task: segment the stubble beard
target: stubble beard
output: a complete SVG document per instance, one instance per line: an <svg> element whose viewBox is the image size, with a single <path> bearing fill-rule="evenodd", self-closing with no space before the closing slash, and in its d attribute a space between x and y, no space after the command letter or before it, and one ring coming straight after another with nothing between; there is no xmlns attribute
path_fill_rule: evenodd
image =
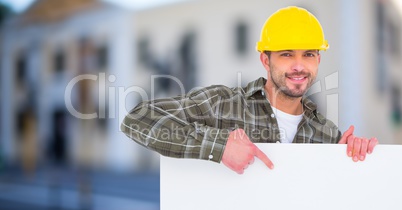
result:
<svg viewBox="0 0 402 210"><path fill-rule="evenodd" d="M276 91L276 93L293 100L302 97L308 90L311 87L313 79L311 75L311 73L300 72L291 74L276 75L274 73L273 66L270 66L270 74L271 80L275 87ZM286 86L286 78L290 76L305 76L308 81L307 85L305 89L301 89L303 85L294 85L297 87L293 90Z"/></svg>

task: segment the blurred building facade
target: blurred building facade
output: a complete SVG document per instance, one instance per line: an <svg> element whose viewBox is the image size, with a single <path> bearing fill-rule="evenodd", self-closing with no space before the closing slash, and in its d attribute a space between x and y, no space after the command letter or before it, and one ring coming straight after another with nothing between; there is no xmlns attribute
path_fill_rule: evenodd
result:
<svg viewBox="0 0 402 210"><path fill-rule="evenodd" d="M117 88L109 90L108 86L125 87L133 78L130 43L134 36L131 26L133 13L105 2L93 0L37 0L25 12L13 18L6 23L2 36L1 61L2 77L2 119L1 148L7 162L21 164L28 170L42 164L77 165L124 170L131 170L137 166L133 161L136 147L131 141L124 139L124 135L120 132L116 105L110 107L106 100L110 98L111 104L116 104ZM93 113L97 115L86 120L79 116L72 116L71 110L87 115ZM87 75L86 77L73 81L80 75ZM128 107L134 106L134 102L128 103ZM110 75L119 75L117 79Z"/></svg>
<svg viewBox="0 0 402 210"><path fill-rule="evenodd" d="M301 6L312 12L320 20L331 48L322 54L319 77L309 94L321 107L321 111L338 124L343 132L351 124L356 125L356 134L369 137L377 136L381 143L402 144L401 105L402 72L398 68L401 64L401 15L390 1L382 0L298 1L294 0L272 1L251 0L247 1L211 0L190 1L133 12L96 0L37 0L27 11L7 22L2 33L1 62L1 150L8 162L20 163L28 170L50 160L62 164L87 165L117 170L138 169L151 165L153 169L158 169L158 156L145 150L128 139L119 130L119 124L128 110L141 100L184 93L194 88L217 84L232 86L243 85L259 77L266 77L266 73L259 61L259 55L255 50L261 27L268 16L280 8L291 5ZM95 120L80 120L68 107L70 98L73 110L85 114L96 113Z"/></svg>

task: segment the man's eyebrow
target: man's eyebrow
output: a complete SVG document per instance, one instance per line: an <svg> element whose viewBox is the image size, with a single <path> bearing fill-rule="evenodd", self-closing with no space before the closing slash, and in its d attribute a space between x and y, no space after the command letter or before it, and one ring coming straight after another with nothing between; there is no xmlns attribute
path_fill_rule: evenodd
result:
<svg viewBox="0 0 402 210"><path fill-rule="evenodd" d="M295 51L293 50L281 50L276 52L281 53L288 52L292 53ZM318 51L316 50L308 50L304 51L304 53L318 53Z"/></svg>
<svg viewBox="0 0 402 210"><path fill-rule="evenodd" d="M278 53L289 52L294 52L294 50L280 50L282 51L277 51Z"/></svg>
<svg viewBox="0 0 402 210"><path fill-rule="evenodd" d="M306 50L305 53L318 53L318 51L316 50Z"/></svg>

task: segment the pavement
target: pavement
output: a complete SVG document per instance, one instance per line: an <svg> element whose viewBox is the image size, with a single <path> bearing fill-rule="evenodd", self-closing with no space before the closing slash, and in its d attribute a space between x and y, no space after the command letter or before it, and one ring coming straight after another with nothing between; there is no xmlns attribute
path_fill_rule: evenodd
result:
<svg viewBox="0 0 402 210"><path fill-rule="evenodd" d="M156 210L160 209L159 172L146 172L123 174L115 173L104 171L79 171L66 168L46 168L37 171L29 175L18 170L4 170L0 172L0 210L54 210L58 209L63 210L136 210Z"/></svg>

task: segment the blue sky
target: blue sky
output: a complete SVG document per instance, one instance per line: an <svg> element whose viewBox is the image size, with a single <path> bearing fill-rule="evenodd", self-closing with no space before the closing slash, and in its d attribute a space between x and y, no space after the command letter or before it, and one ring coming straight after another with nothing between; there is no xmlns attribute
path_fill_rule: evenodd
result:
<svg viewBox="0 0 402 210"><path fill-rule="evenodd" d="M113 2L119 5L126 7L135 9L139 9L151 7L160 5L172 3L175 2L184 1L186 0L105 0L103 1ZM6 3L7 4L11 6L15 11L20 12L27 8L34 0L0 0L0 2Z"/></svg>

